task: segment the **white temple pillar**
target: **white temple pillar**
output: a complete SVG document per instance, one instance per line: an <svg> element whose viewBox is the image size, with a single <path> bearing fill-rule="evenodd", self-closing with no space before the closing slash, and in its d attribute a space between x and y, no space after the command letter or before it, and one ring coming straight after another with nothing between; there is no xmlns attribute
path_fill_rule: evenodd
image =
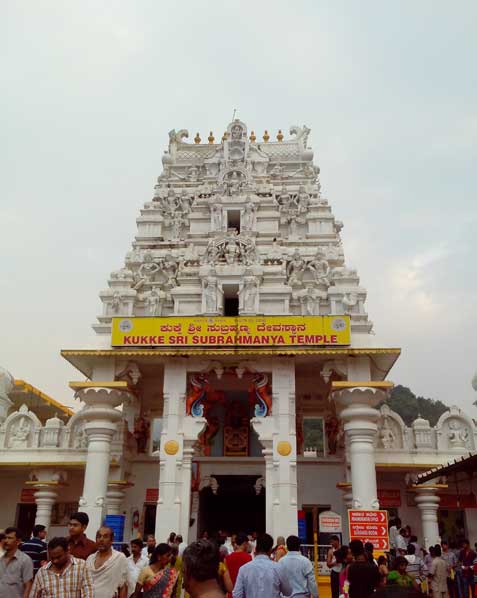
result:
<svg viewBox="0 0 477 598"><path fill-rule="evenodd" d="M192 446L206 422L205 418L199 417L186 416L185 401L187 379L186 360L180 358L172 360L164 364L164 379L163 394L164 398L163 417L163 424L161 436L160 459L159 494L157 506L155 533L158 542L164 542L172 531L183 536L184 540L188 541L190 516L191 490L191 463L193 451Z"/></svg>
<svg viewBox="0 0 477 598"><path fill-rule="evenodd" d="M263 453L265 460L266 521L267 532L274 537L278 535L296 535L298 531L296 458L295 396L295 366L294 361L285 361L277 360L272 366L272 392L273 396L272 415L254 418L251 422L263 447Z"/></svg>
<svg viewBox="0 0 477 598"><path fill-rule="evenodd" d="M273 457L273 440L270 443L270 448L264 448L262 452L265 460L265 490L266 512L266 530L273 530L273 519L272 515L273 501L274 468Z"/></svg>
<svg viewBox="0 0 477 598"><path fill-rule="evenodd" d="M413 485L412 489L416 492L415 501L420 511L421 517L422 534L423 546L427 549L431 546L440 543L440 538L437 513L439 507L440 499L437 493L447 488L447 484L431 484Z"/></svg>
<svg viewBox="0 0 477 598"><path fill-rule="evenodd" d="M125 492L123 486L119 483L109 482L108 485L106 495L106 511L108 515L118 515L122 514L123 510L123 503L125 496Z"/></svg>
<svg viewBox="0 0 477 598"><path fill-rule="evenodd" d="M77 391L77 396L85 403L85 407L78 414L85 422L85 432L87 436L88 444L87 460L84 478L83 493L79 501L79 509L89 515L89 522L87 533L89 537L94 538L97 531L102 524L106 513L106 501L111 453L111 443L117 428L115 424L122 419L122 413L114 408L119 406L126 397L125 393L115 390L110 390L103 388L89 388L91 389Z"/></svg>
<svg viewBox="0 0 477 598"><path fill-rule="evenodd" d="M51 518L53 506L56 502L58 495L57 491L47 486L42 488L41 485L34 494L37 509L35 519L35 525L43 525L48 529L51 523Z"/></svg>
<svg viewBox="0 0 477 598"><path fill-rule="evenodd" d="M48 469L32 470L30 481L26 482L27 485L35 489L34 497L37 508L35 519L35 525L44 525L48 529L51 523L52 510L57 500L59 490L65 485L66 473Z"/></svg>
<svg viewBox="0 0 477 598"><path fill-rule="evenodd" d="M382 391L373 388L359 387L354 387L345 389L334 391L332 396L342 409L340 416L344 421L344 429L349 448L349 456L351 471L351 479L353 498L352 505L354 509L379 509L379 502L377 496L377 488L374 451L374 445L377 428L379 413L373 406L386 397Z"/></svg>
<svg viewBox="0 0 477 598"><path fill-rule="evenodd" d="M185 441L183 449L182 470L181 515L179 529L183 531L185 535L183 535L184 538L188 538L191 514L191 502L192 462L192 458L194 451L190 441Z"/></svg>

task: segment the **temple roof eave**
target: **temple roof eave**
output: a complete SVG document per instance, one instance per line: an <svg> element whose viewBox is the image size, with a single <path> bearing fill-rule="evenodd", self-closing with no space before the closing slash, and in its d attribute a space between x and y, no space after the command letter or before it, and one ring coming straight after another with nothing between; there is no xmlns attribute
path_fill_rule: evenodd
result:
<svg viewBox="0 0 477 598"><path fill-rule="evenodd" d="M259 356L267 357L272 356L295 356L299 358L323 358L351 356L369 356L372 363L372 380L384 380L401 353L401 348L368 347L364 348L347 347L329 348L291 347L286 349L279 347L275 348L269 346L262 348L255 347L231 348L218 347L196 348L183 348L179 349L171 348L131 349L63 349L60 355L89 379L93 374L94 366L99 360L124 359L132 359L140 361L162 361L166 358L173 357L202 357Z"/></svg>
<svg viewBox="0 0 477 598"><path fill-rule="evenodd" d="M10 393L10 397L17 406L25 402L31 408L33 400L38 402L37 408L44 405L45 417L52 417L60 411L61 415L71 416L75 413L70 408L49 396L24 380L18 379L14 379L14 387Z"/></svg>

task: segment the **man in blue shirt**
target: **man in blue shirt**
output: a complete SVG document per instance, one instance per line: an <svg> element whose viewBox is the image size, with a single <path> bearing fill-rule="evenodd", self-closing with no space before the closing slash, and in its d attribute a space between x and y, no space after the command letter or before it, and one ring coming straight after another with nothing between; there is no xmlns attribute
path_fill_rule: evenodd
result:
<svg viewBox="0 0 477 598"><path fill-rule="evenodd" d="M44 540L46 536L46 526L38 524L34 526L31 539L24 542L20 547L21 551L28 555L32 559L34 567L34 572L35 576L43 561L45 564L48 560L47 553L47 544Z"/></svg>
<svg viewBox="0 0 477 598"><path fill-rule="evenodd" d="M254 560L244 565L240 568L235 586L233 592L233 598L281 598L281 596L290 596L292 589L290 585L279 569L279 564L270 560L270 557L274 543L272 537L266 533L258 537L257 540Z"/></svg>
<svg viewBox="0 0 477 598"><path fill-rule="evenodd" d="M278 566L283 578L287 579L290 585L292 590L290 594L290 598L318 598L318 590L313 565L310 560L300 553L300 540L296 535L292 535L287 538L286 542L288 553L280 559Z"/></svg>

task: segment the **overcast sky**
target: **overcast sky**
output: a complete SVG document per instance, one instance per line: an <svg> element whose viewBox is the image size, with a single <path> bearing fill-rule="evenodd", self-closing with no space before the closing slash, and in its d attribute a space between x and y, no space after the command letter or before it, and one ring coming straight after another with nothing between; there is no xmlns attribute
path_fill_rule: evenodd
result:
<svg viewBox="0 0 477 598"><path fill-rule="evenodd" d="M58 355L61 348L81 348L90 343L91 325L100 311L99 291L105 288L109 272L121 267L136 230L135 219L144 201L150 200L170 128L184 128L205 138L211 128L219 138L237 108L239 117L259 135L306 123L312 130L310 140L321 171L321 183L337 218L344 221L343 239L348 265L357 268L368 295L367 308L382 345L402 347L402 356L389 377L420 394L458 405L477 417L470 380L477 366L476 203L477 126L476 1L319 1L161 1L5 0L0 5L1 82L0 302L2 310L0 364L61 401L72 402L68 382L82 377Z"/></svg>

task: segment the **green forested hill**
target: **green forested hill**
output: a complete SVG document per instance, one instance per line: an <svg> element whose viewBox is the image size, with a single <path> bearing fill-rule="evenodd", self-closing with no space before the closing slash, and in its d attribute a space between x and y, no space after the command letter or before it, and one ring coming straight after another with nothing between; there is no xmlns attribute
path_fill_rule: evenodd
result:
<svg viewBox="0 0 477 598"><path fill-rule="evenodd" d="M429 421L431 426L435 426L441 414L448 410L448 406L438 400L416 396L409 388L398 385L391 391L391 395L387 402L391 409L399 414L408 426L419 416Z"/></svg>

